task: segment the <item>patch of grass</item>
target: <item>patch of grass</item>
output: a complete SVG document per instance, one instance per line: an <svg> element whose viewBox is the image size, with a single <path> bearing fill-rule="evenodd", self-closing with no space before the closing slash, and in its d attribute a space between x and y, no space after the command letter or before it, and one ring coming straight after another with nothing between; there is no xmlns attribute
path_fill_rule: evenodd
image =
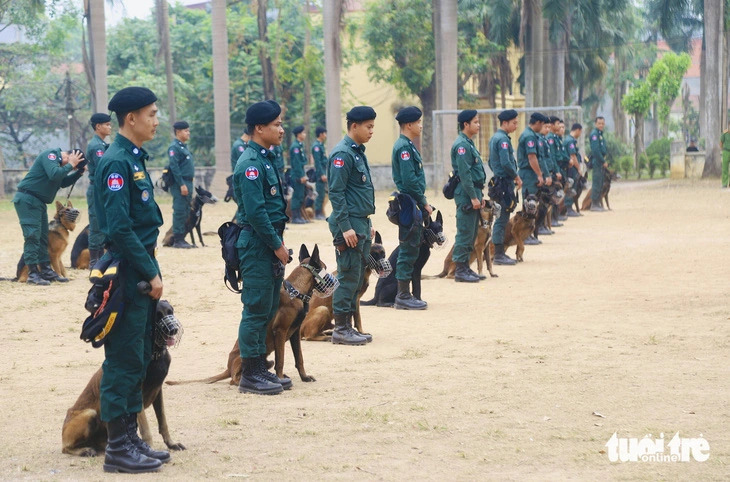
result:
<svg viewBox="0 0 730 482"><path fill-rule="evenodd" d="M377 413L371 408L363 411L351 407L346 413L346 417L354 422L365 423L376 423L387 424L390 420L390 413Z"/></svg>
<svg viewBox="0 0 730 482"><path fill-rule="evenodd" d="M424 352L418 349L408 349L398 358L405 359L419 359L425 357L426 355Z"/></svg>
<svg viewBox="0 0 730 482"><path fill-rule="evenodd" d="M442 432L447 430L447 427L442 425L437 425L433 424L433 425L426 420L420 420L416 422L415 428L420 431L433 431Z"/></svg>
<svg viewBox="0 0 730 482"><path fill-rule="evenodd" d="M221 419L217 422L223 427L232 426L237 426L240 424L239 420L235 419Z"/></svg>
<svg viewBox="0 0 730 482"><path fill-rule="evenodd" d="M21 328L19 331L19 333L30 333L30 330L25 328Z"/></svg>
<svg viewBox="0 0 730 482"><path fill-rule="evenodd" d="M415 404L409 408L410 411L415 412L423 412L426 410L425 406L419 404Z"/></svg>
<svg viewBox="0 0 730 482"><path fill-rule="evenodd" d="M658 345L657 335L653 334L651 336L650 334L648 341L644 344L649 345Z"/></svg>

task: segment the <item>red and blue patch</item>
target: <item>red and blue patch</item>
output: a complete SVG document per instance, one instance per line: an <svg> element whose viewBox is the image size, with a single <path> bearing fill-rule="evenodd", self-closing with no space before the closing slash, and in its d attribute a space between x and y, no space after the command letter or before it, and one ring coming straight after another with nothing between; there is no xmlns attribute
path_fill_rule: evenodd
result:
<svg viewBox="0 0 730 482"><path fill-rule="evenodd" d="M243 152L244 148L243 146L238 146L238 150L239 152Z"/></svg>
<svg viewBox="0 0 730 482"><path fill-rule="evenodd" d="M501 148L506 150L509 149L509 143L507 142L502 142L501 144Z"/></svg>
<svg viewBox="0 0 730 482"><path fill-rule="evenodd" d="M249 166L245 171L245 175L247 179L252 180L256 180L259 176L259 171L256 167L252 166Z"/></svg>
<svg viewBox="0 0 730 482"><path fill-rule="evenodd" d="M319 152L320 150L321 149L317 146L315 146L314 149L315 152Z"/></svg>
<svg viewBox="0 0 730 482"><path fill-rule="evenodd" d="M294 151L295 154L299 154L300 152L299 148L295 148Z"/></svg>
<svg viewBox="0 0 730 482"><path fill-rule="evenodd" d="M124 179L120 174L116 173L111 173L107 179L107 183L108 189L115 192L121 190L124 185Z"/></svg>
<svg viewBox="0 0 730 482"><path fill-rule="evenodd" d="M172 150L169 150L169 154L170 156L174 156L175 154L176 153Z"/></svg>
<svg viewBox="0 0 730 482"><path fill-rule="evenodd" d="M95 152L95 155L99 158L101 158L103 156L104 152L103 150L99 149Z"/></svg>
<svg viewBox="0 0 730 482"><path fill-rule="evenodd" d="M48 155L48 159L52 161L54 161L58 158L57 157L54 153L49 153Z"/></svg>
<svg viewBox="0 0 730 482"><path fill-rule="evenodd" d="M407 161L408 160L411 158L410 153L407 151L402 151L400 155L401 160Z"/></svg>
<svg viewBox="0 0 730 482"><path fill-rule="evenodd" d="M343 159L338 157L333 160L333 166L337 168L341 168L343 167L345 163Z"/></svg>
<svg viewBox="0 0 730 482"><path fill-rule="evenodd" d="M466 153L466 149L462 146L461 146L457 148L457 151L458 155L464 155Z"/></svg>
<svg viewBox="0 0 730 482"><path fill-rule="evenodd" d="M572 142L569 146L570 149L574 149L575 147L575 146Z"/></svg>
<svg viewBox="0 0 730 482"><path fill-rule="evenodd" d="M595 140L594 141L598 139L599 138L595 135L594 134L591 138L591 140Z"/></svg>
<svg viewBox="0 0 730 482"><path fill-rule="evenodd" d="M528 140L527 143L527 147L531 147L529 148L535 147L535 145L534 141L530 140Z"/></svg>
<svg viewBox="0 0 730 482"><path fill-rule="evenodd" d="M552 138L550 138L549 140L548 138L548 143L552 145L554 142Z"/></svg>

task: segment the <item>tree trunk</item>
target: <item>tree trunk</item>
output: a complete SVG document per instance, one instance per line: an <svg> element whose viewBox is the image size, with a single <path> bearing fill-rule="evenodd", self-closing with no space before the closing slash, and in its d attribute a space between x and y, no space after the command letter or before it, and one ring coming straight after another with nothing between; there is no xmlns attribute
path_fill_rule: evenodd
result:
<svg viewBox="0 0 730 482"><path fill-rule="evenodd" d="M634 147L635 157L635 166L638 166L638 158L644 151L643 137L644 131L644 116L636 114L635 119Z"/></svg>
<svg viewBox="0 0 730 482"><path fill-rule="evenodd" d="M176 110L171 52L169 26L169 8L167 0L156 0L156 10L157 16L158 36L160 44L160 54L164 57L166 77L168 108L169 120L171 124L177 121Z"/></svg>
<svg viewBox="0 0 730 482"><path fill-rule="evenodd" d="M260 45L259 48L259 58L262 69L262 73L264 93L265 99L275 99L274 73L271 61L265 46L268 44L267 29L267 19L266 15L268 7L268 0L257 0L257 13L258 35Z"/></svg>
<svg viewBox="0 0 730 482"><path fill-rule="evenodd" d="M303 123L305 130L308 134L305 140L305 158L309 161L311 151L310 147L312 141L310 123L311 125L311 84L309 78L304 78L303 95ZM310 4L309 0L305 0L304 5L304 18L305 34L303 50L306 56L310 48L311 36L311 31L309 17L309 12Z"/></svg>
<svg viewBox="0 0 730 482"><path fill-rule="evenodd" d="M226 0L212 0L211 11L212 45L214 104L215 144L214 148L216 169L225 172L229 171L230 163L226 162L230 156L231 137L230 132L230 116L228 49L228 41L226 17ZM225 176L218 176L220 182Z"/></svg>
<svg viewBox="0 0 730 482"><path fill-rule="evenodd" d="M448 153L448 142L442 142L439 152L434 152L432 140L434 135L442 139L448 139L453 132L453 126L456 122L456 116L448 115L441 118L439 132L432 132L432 113L433 109L450 110L458 109L457 78L458 73L457 60L457 46L458 38L457 15L457 0L433 0L432 9L432 26L434 38L436 62L435 78L431 86L420 96L424 113L424 125L421 150L424 155L425 162L434 161L434 179L443 179L450 168L450 157Z"/></svg>
<svg viewBox="0 0 730 482"><path fill-rule="evenodd" d="M615 135L623 142L628 142L626 127L626 115L621 105L621 101L625 93L625 82L620 79L620 75L624 70L624 58L622 49L618 48L615 53L614 57L613 80L613 86L612 111L615 125L614 128Z"/></svg>
<svg viewBox="0 0 730 482"><path fill-rule="evenodd" d="M699 117L700 133L700 137L705 137L707 132L706 119L705 115L703 113L703 109L705 105L707 88L706 87L706 57L705 38L703 33L700 61L700 90L699 109L700 113Z"/></svg>
<svg viewBox="0 0 730 482"><path fill-rule="evenodd" d="M719 143L719 137L722 131L722 127L720 123L721 97L720 93L722 85L720 75L724 70L722 64L724 5L724 0L704 0L704 13L713 12L712 16L704 14L704 26L706 49L706 59L705 102L701 109L705 118L706 128L705 139L706 145L705 150L706 154L703 177L718 176L721 171L721 159Z"/></svg>
<svg viewBox="0 0 730 482"><path fill-rule="evenodd" d="M530 27L532 43L531 48L533 62L532 63L533 75L532 73L533 106L540 106L545 105L544 92L545 73L544 50L545 46L544 41L545 36L543 27L544 21L542 13L542 3L536 0L531 1L532 11L530 15L531 23Z"/></svg>
<svg viewBox="0 0 730 482"><path fill-rule="evenodd" d="M331 151L340 140L342 133L342 123L343 119L341 95L341 65L342 61L340 36L341 30L341 22L343 9L342 0L324 0L323 9L323 26L325 94L326 126L328 131L327 144L327 153Z"/></svg>
<svg viewBox="0 0 730 482"><path fill-rule="evenodd" d="M107 112L108 98L107 73L107 57L105 23L104 0L89 0L89 40L91 47L91 64L93 68L94 83L94 87L93 91L94 95L93 108L94 112Z"/></svg>
<svg viewBox="0 0 730 482"><path fill-rule="evenodd" d="M433 156L432 112L436 109L437 100L435 73L429 86L418 94L419 99L423 108L423 126L421 150L423 158L427 163L431 160L437 161ZM442 129L454 133L448 126ZM442 126L448 123L441 121ZM442 165L446 161L440 160ZM450 157L449 159L449 167L450 165Z"/></svg>
<svg viewBox="0 0 730 482"><path fill-rule="evenodd" d="M565 104L565 88L567 52L567 45L565 33L561 32L560 38L556 45L557 49L555 57L555 105L561 106Z"/></svg>

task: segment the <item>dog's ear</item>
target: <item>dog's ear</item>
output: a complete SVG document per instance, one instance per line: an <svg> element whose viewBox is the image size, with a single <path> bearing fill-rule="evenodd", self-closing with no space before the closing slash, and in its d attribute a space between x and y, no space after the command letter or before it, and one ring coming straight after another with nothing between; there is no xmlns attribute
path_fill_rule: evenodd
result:
<svg viewBox="0 0 730 482"><path fill-rule="evenodd" d="M55 203L57 211L61 211L64 207L62 203L58 201L55 202Z"/></svg>
<svg viewBox="0 0 730 482"><path fill-rule="evenodd" d="M73 206L70 200L67 200L66 207L71 208L69 209L73 209Z"/></svg>
<svg viewBox="0 0 730 482"><path fill-rule="evenodd" d="M320 262L318 245L316 243L315 246L311 254L310 260L310 264L314 265L319 266Z"/></svg>
<svg viewBox="0 0 730 482"><path fill-rule="evenodd" d="M437 211L436 220L438 223L443 225L443 220L442 215L440 211L441 210Z"/></svg>
<svg viewBox="0 0 730 482"><path fill-rule="evenodd" d="M300 248L299 256L299 260L300 264L304 259L311 257L310 256L309 252L305 244L302 244Z"/></svg>
<svg viewBox="0 0 730 482"><path fill-rule="evenodd" d="M376 244L381 244L382 246L382 239L380 233L377 231L376 230L375 236L375 240L374 240Z"/></svg>

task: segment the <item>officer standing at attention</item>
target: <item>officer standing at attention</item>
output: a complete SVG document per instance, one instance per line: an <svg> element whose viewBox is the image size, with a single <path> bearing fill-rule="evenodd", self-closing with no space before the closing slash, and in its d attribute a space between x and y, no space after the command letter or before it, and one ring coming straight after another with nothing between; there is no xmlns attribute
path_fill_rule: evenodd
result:
<svg viewBox="0 0 730 482"><path fill-rule="evenodd" d="M522 187L522 181L517 172L517 166L510 136L517 128L517 111L510 109L502 112L497 116L501 126L489 141L489 156L488 165L500 182L505 183L509 192L515 192L515 185L518 189ZM498 200L502 205L500 216L494 223L492 235L492 240L495 246L495 253L494 262L499 265L515 265L516 261L505 254L504 240L506 227L510 217L510 213L502 200Z"/></svg>
<svg viewBox="0 0 730 482"><path fill-rule="evenodd" d="M370 106L355 106L346 115L348 133L335 147L329 157L327 178L332 212L328 218L329 228L333 236L335 245L339 286L334 292L332 302L335 324L332 336L333 344L362 345L372 340L372 336L368 334L361 334L352 327L352 318L357 308L357 296L364 279L365 259L369 254L374 232L370 218L375 211L374 189L364 145L372 138L376 113Z"/></svg>
<svg viewBox="0 0 730 482"><path fill-rule="evenodd" d="M231 170L232 174L235 170L235 167L238 160L241 155L246 148L250 140L250 136L247 128L244 128L243 132L240 138L235 141L232 146L231 153Z"/></svg>
<svg viewBox="0 0 730 482"><path fill-rule="evenodd" d="M409 195L415 202L423 217L429 216L434 210L425 197L426 182L421 155L413 141L421 136L423 128L422 123L422 112L418 107L412 106L401 109L396 116L401 132L393 147L392 156L392 176L397 188L400 193ZM396 276L398 284L398 289L394 304L395 309L418 310L427 309L427 303L414 297L410 291L410 284L413 272L414 264L419 254L423 229L423 223L418 223L412 230L408 227L399 226L399 251L396 267Z"/></svg>
<svg viewBox="0 0 730 482"><path fill-rule="evenodd" d="M139 438L137 431L137 415L143 408L142 385L152 354L152 333L157 303L163 291L160 268L155 257L156 243L163 220L154 198L154 187L145 165L149 157L141 145L154 138L158 124L156 98L153 92L143 87L127 87L116 93L108 104L108 109L116 113L120 130L103 157L103 162L97 166L94 182L99 227L106 237L108 251L104 256L120 261L125 309L121 318L115 324L104 345L105 358L100 388L101 420L107 423L108 431L104 471L135 473L156 471L171 458L169 452L153 450ZM146 280L152 288L148 294L139 294L136 284Z"/></svg>
<svg viewBox="0 0 730 482"><path fill-rule="evenodd" d="M51 268L48 250L48 225L47 204L52 203L59 189L74 184L82 175L85 167L76 168L85 159L80 151L62 152L59 147L41 152L24 178L18 184L17 191L12 201L18 216L24 239L23 260L29 271L27 283L45 286L51 281L68 282L68 278L62 277Z"/></svg>
<svg viewBox="0 0 730 482"><path fill-rule="evenodd" d="M283 152L283 148L279 145L271 145L270 149L274 154L274 159L273 163L278 172L283 185L285 166L285 162Z"/></svg>
<svg viewBox="0 0 730 482"><path fill-rule="evenodd" d="M305 166L307 163L303 142L306 138L304 127L300 125L294 128L291 132L295 135L295 139L290 148L291 180L293 184L293 193L291 201L292 224L305 224L309 222L302 216L301 209L305 199L307 177L305 171Z"/></svg>
<svg viewBox="0 0 730 482"><path fill-rule="evenodd" d="M574 180L574 187L581 179L580 166L581 154L580 156L578 141L582 133L582 125L578 123L574 123L569 134L565 136L564 145L566 153L569 157L569 163L567 171L567 175ZM583 215L573 210L574 198L571 196L566 196L565 203L568 209L566 213L568 217L578 217Z"/></svg>
<svg viewBox="0 0 730 482"><path fill-rule="evenodd" d="M538 187L544 185L543 171L538 159L537 149L538 147L538 137L537 132L541 131L545 119L543 115L539 113L533 113L528 121L528 125L521 134L518 143L517 158L519 169L518 173L523 182L522 189L522 195L524 200L530 194L537 194ZM532 235L525 240L525 245L535 245L542 243Z"/></svg>
<svg viewBox="0 0 730 482"><path fill-rule="evenodd" d="M315 132L316 140L312 146L312 152L315 170L317 197L315 201L315 220L326 220L323 207L327 191L327 166L328 162L324 144L327 138L327 130L323 127L317 127Z"/></svg>
<svg viewBox="0 0 730 482"><path fill-rule="evenodd" d="M456 218L457 232L455 238L453 250L453 260L456 266L454 278L456 282L477 282L486 277L481 277L468 267L470 256L478 230L477 229L481 219L479 210L485 205L482 190L485 184L486 176L481 157L472 140L480 131L480 122L476 110L470 109L461 111L457 118L459 124L460 132L451 149L451 159L453 174L459 176L460 181L455 190L454 199L456 206Z"/></svg>
<svg viewBox="0 0 730 482"><path fill-rule="evenodd" d="M173 124L175 138L172 142L168 150L170 169L173 175L174 181L169 190L173 197L173 225L174 243L172 247L188 249L195 247L185 241L185 224L191 209L193 186L193 181L195 173L192 155L186 145L190 138L189 124L184 121L178 121Z"/></svg>
<svg viewBox="0 0 730 482"><path fill-rule="evenodd" d="M601 195L603 183L603 168L608 166L606 159L607 149L603 136L603 132L605 125L605 119L600 116L596 118L594 129L590 133L591 160L592 164L592 188L591 195L592 201L590 210L600 212L606 211L601 205Z"/></svg>
<svg viewBox="0 0 730 482"><path fill-rule="evenodd" d="M87 165L89 173L89 184L86 194L88 209L89 224L88 241L88 246L90 258L89 264L89 268L92 269L94 265L103 254L104 249L103 245L104 241L104 236L99 229L98 223L95 210L94 197L94 178L96 168L108 146L104 139L111 134L111 118L108 114L102 113L96 113L91 116L90 122L91 126L94 131L94 136L88 144L86 152Z"/></svg>
<svg viewBox="0 0 730 482"><path fill-rule="evenodd" d="M283 241L283 234L287 220L286 205L278 172L274 165L275 155L267 146L280 145L284 134L282 126L281 108L273 99L253 104L246 112L246 121L251 137L248 146L239 159L233 178L234 194L238 206L237 223L242 227L237 246L243 285L241 296L243 307L238 336L239 349L242 360L242 374L238 391L257 394L277 394L292 386L290 378L280 378L268 371L266 364L266 337L268 322L273 319L279 306L279 295L284 275L285 266L289 261L289 253Z"/></svg>

